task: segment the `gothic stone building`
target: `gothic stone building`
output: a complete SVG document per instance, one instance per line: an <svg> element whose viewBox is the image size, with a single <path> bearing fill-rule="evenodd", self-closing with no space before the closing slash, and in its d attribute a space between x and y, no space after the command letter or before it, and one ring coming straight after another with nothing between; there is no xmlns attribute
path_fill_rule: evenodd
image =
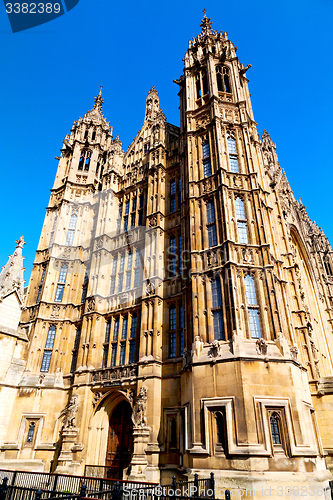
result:
<svg viewBox="0 0 333 500"><path fill-rule="evenodd" d="M126 152L102 113L103 95L97 95L93 109L74 122L71 132L65 137L24 304L19 275L16 284L7 266L1 274L1 308L23 309L17 329L5 325L6 311L1 309L1 386L0 467L9 468L77 473L104 471L111 477L169 482L172 475L191 478L196 471L202 478L214 471L219 486L256 488L271 486L274 499L280 485L327 488L333 461L333 366L332 323L333 263L331 247L322 230L309 219L305 207L295 199L268 132L259 137L252 111L245 66L236 57L236 48L225 33L212 31L210 19L203 17L200 34L190 41L179 80L180 128L168 123L159 105L159 96L154 87L148 93L143 126ZM14 254L18 268L23 245L21 238Z"/></svg>

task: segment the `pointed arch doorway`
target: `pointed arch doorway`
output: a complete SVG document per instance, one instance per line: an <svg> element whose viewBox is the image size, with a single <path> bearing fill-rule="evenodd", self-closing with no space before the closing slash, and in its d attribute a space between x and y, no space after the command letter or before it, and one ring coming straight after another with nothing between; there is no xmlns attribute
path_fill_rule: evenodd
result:
<svg viewBox="0 0 333 500"><path fill-rule="evenodd" d="M107 448L106 459L107 477L113 479L122 479L124 469L128 467L131 461L133 450L133 425L131 417L132 411L130 404L126 401L121 401L116 407L112 413L109 420L109 427Z"/></svg>

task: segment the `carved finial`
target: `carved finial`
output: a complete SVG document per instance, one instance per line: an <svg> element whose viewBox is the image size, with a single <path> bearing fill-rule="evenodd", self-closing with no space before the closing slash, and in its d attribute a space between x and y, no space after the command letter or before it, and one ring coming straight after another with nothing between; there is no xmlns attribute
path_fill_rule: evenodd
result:
<svg viewBox="0 0 333 500"><path fill-rule="evenodd" d="M204 18L201 20L201 24L200 25L202 29L202 33L203 35L207 35L211 33L212 32L211 25L212 25L211 18L207 18L206 13L206 9L203 10L204 14Z"/></svg>
<svg viewBox="0 0 333 500"><path fill-rule="evenodd" d="M104 98L102 96L102 89L103 87L101 85L99 93L94 99L94 109L98 110L101 114L102 112L102 106L104 102Z"/></svg>
<svg viewBox="0 0 333 500"><path fill-rule="evenodd" d="M24 241L24 237L23 235L18 239L20 240L16 240L16 243L17 247L22 248L23 248L23 245L27 243Z"/></svg>

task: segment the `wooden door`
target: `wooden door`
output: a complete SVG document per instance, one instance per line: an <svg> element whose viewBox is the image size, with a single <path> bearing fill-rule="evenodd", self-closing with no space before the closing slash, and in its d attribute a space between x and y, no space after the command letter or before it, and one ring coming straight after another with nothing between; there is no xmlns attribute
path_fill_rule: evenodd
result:
<svg viewBox="0 0 333 500"><path fill-rule="evenodd" d="M132 410L129 404L125 400L116 407L111 415L109 424L108 442L106 460L106 477L114 479L123 479L123 470L130 465L133 449L133 426L131 418Z"/></svg>

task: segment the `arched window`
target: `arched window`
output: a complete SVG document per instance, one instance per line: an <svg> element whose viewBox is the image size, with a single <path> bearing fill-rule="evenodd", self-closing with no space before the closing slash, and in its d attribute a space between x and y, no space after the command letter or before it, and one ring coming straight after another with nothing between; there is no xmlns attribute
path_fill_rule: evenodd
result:
<svg viewBox="0 0 333 500"><path fill-rule="evenodd" d="M87 151L85 161L85 165L84 169L85 171L89 171L90 161L91 156L91 152L89 151Z"/></svg>
<svg viewBox="0 0 333 500"><path fill-rule="evenodd" d="M216 424L217 444L222 447L224 452L226 453L227 451L227 435L226 420L224 411L223 410L221 411L217 411L215 414Z"/></svg>
<svg viewBox="0 0 333 500"><path fill-rule="evenodd" d="M51 246L52 245L54 240L54 236L56 228L58 218L58 214L55 215L53 226L52 229L50 236L49 246Z"/></svg>
<svg viewBox="0 0 333 500"><path fill-rule="evenodd" d="M50 363L52 354L56 332L56 326L52 324L49 328L45 345L41 367L40 371L43 372L48 372L49 370Z"/></svg>
<svg viewBox="0 0 333 500"><path fill-rule="evenodd" d="M65 284L66 279L68 270L68 266L65 264L63 264L60 271L59 276L56 292L55 298L55 302L60 302L62 301Z"/></svg>
<svg viewBox="0 0 333 500"><path fill-rule="evenodd" d="M227 139L229 157L230 167L231 172L237 173L239 170L238 158L236 144L235 140L233 136L229 136Z"/></svg>
<svg viewBox="0 0 333 500"><path fill-rule="evenodd" d="M251 335L252 338L261 338L261 330L260 323L259 312L256 293L254 280L250 274L246 275L244 280L245 284L245 288L246 298L248 309L249 323Z"/></svg>
<svg viewBox="0 0 333 500"><path fill-rule="evenodd" d="M35 430L36 425L35 422L31 422L29 426L27 437L26 443L32 443L33 441Z"/></svg>
<svg viewBox="0 0 333 500"><path fill-rule="evenodd" d="M222 301L221 284L219 276L213 280L211 285L212 297L212 309L214 330L214 334L215 340L224 340L225 338L223 318Z"/></svg>
<svg viewBox="0 0 333 500"><path fill-rule="evenodd" d="M208 241L209 247L212 247L217 245L216 221L215 212L214 201L210 199L207 203L206 210L207 219Z"/></svg>
<svg viewBox="0 0 333 500"><path fill-rule="evenodd" d="M204 176L207 177L211 175L212 173L211 165L210 150L209 141L205 139L202 143L202 154L203 162Z"/></svg>
<svg viewBox="0 0 333 500"><path fill-rule="evenodd" d="M332 272L330 264L328 260L329 259L325 259L324 261L324 265L327 275L330 276L332 275Z"/></svg>
<svg viewBox="0 0 333 500"><path fill-rule="evenodd" d="M89 150L83 150L81 153L78 169L82 171L84 165L84 170L87 171L89 170L90 161L91 155L91 151Z"/></svg>
<svg viewBox="0 0 333 500"><path fill-rule="evenodd" d="M172 418L170 424L170 448L177 448L177 423L175 418Z"/></svg>
<svg viewBox="0 0 333 500"><path fill-rule="evenodd" d="M238 238L239 242L244 244L248 244L248 240L247 221L245 213L244 204L241 198L237 197L235 200L236 215L238 231Z"/></svg>
<svg viewBox="0 0 333 500"><path fill-rule="evenodd" d="M92 140L94 141L96 137L96 131L94 130L92 134Z"/></svg>
<svg viewBox="0 0 333 500"><path fill-rule="evenodd" d="M72 214L70 220L68 232L67 231L66 245L70 246L73 244L75 229L77 221L77 217L78 217L76 212L72 212Z"/></svg>
<svg viewBox="0 0 333 500"><path fill-rule="evenodd" d="M250 305L257 305L257 300L255 286L254 280L251 275L246 275L245 278L245 285L247 304Z"/></svg>
<svg viewBox="0 0 333 500"><path fill-rule="evenodd" d="M230 81L229 76L229 69L225 66L216 65L216 76L217 82L218 92L222 92L231 93Z"/></svg>
<svg viewBox="0 0 333 500"><path fill-rule="evenodd" d="M277 413L273 413L270 418L270 424L272 437L273 445L276 444L282 444L281 438L280 427L280 417Z"/></svg>

